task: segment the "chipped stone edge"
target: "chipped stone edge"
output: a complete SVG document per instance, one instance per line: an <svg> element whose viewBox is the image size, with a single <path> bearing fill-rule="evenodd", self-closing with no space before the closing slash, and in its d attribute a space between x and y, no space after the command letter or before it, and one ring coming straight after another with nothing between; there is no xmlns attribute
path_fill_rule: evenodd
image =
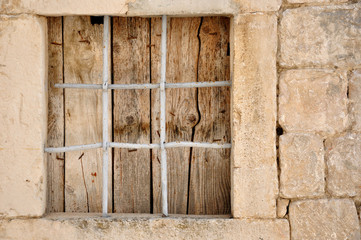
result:
<svg viewBox="0 0 361 240"><path fill-rule="evenodd" d="M46 237L49 230L52 237L59 240L61 236L82 236L85 238L91 236L97 239L98 235L94 233L100 233L102 237L111 238L120 237L124 234L132 239L154 239L160 237L163 239L182 239L186 236L197 239L217 239L228 236L232 239L263 236L267 236L282 237L279 239L286 240L290 239L290 229L288 219L247 219L211 218L195 216L193 219L185 215L179 216L171 216L168 218L164 218L160 215L122 214L111 214L108 218L104 218L99 214L78 213L78 214L61 213L59 214L51 214L43 218L27 219L0 220L0 236L11 237L11 239L19 239L19 235L23 236ZM15 228L21 227L20 235Z"/></svg>
<svg viewBox="0 0 361 240"><path fill-rule="evenodd" d="M100 10L96 9L90 12L86 12L78 9L72 10L59 8L60 4L55 1L45 4L40 4L36 2L39 0L21 0L16 3L10 2L1 4L0 14L14 15L23 14L28 14L48 16L86 15L102 15L125 16L158 16L164 14L176 16L227 15L234 16L240 13L273 12L278 12L282 5L282 0L273 0L277 2L270 6L254 5L250 4L251 0L222 0L225 2L221 4L217 0L213 0L215 4L215 8L208 4L212 2L206 2L202 5L194 1L194 4L186 6L184 9L173 7L168 4L164 0L125 0L120 4L118 9L114 9L110 7ZM99 2L94 5L106 5L106 3ZM150 8L148 4L152 1L151 6L155 6ZM54 4L51 6L48 4Z"/></svg>

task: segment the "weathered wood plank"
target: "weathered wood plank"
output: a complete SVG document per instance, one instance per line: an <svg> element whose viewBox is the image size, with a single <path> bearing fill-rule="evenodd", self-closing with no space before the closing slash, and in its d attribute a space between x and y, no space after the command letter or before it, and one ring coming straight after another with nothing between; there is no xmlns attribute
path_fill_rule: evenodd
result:
<svg viewBox="0 0 361 240"><path fill-rule="evenodd" d="M64 71L65 83L102 83L102 49L103 25L97 24L92 25L89 17L64 17ZM96 150L70 152L65 154L65 210L68 212L101 212L102 208L102 149L94 149ZM102 142L102 94L100 90L78 89L65 89L65 142L66 146ZM109 199L111 200L111 161L109 161ZM109 211L111 211L112 204L109 204Z"/></svg>
<svg viewBox="0 0 361 240"><path fill-rule="evenodd" d="M230 213L230 149L208 149L194 148L192 153L189 203L188 214L226 214ZM200 42L200 47L198 69L198 81L218 81L229 80L230 74L230 61L227 51L229 39L229 19L225 17L204 17L199 34ZM230 95L229 88L223 87L215 88L202 88L198 89L198 106L200 114L200 122L195 126L194 141L199 142L211 142L221 143L230 142Z"/></svg>
<svg viewBox="0 0 361 240"><path fill-rule="evenodd" d="M117 17L113 19L113 58L114 84L136 84L149 83L150 79L149 28L149 19L136 17L130 18ZM114 212L141 213L149 213L151 210L151 196L150 149L114 149ZM114 108L113 112L114 120L114 139L116 142L139 143L150 143L150 90L114 90Z"/></svg>
<svg viewBox="0 0 361 240"><path fill-rule="evenodd" d="M211 150L183 148L168 149L168 196L170 213L211 214L224 214L230 212L230 189L230 150ZM221 17L206 17L201 24L201 18L173 18L169 20L168 43L167 82L216 81L229 80L229 57L227 51L229 36L229 19ZM229 111L230 107L229 88L205 88L203 89L167 89L167 141L230 142L230 130ZM158 17L151 20L151 30L149 26L149 19L135 18L114 18L113 55L114 83L136 83L159 82L160 72L160 51L161 21ZM116 149L114 159L114 212L152 212L157 213L161 211L160 166L160 157L157 150L122 150ZM91 25L89 17L64 17L64 41L65 83L101 83L102 61L102 25ZM136 143L159 143L159 90L116 90L114 97L114 141ZM91 150L84 152L66 153L65 171L65 210L80 212L101 212L101 177L102 150ZM92 90L66 89L65 94L65 145L71 145L101 142L101 91ZM55 209L49 211L62 211L55 208L49 197L49 206ZM111 199L111 181L109 180L109 198ZM111 165L110 160L109 176L111 180ZM64 143L53 143L58 146ZM59 124L58 131L63 128Z"/></svg>
<svg viewBox="0 0 361 240"><path fill-rule="evenodd" d="M59 83L63 83L63 60L62 25L62 17L50 17L48 20L48 52L49 56L48 75L49 82L48 83L48 94L49 98L48 105L48 132L47 145L50 147L59 147L64 146L64 116L63 93L63 89L54 88L54 84ZM48 171L48 193L47 212L64 212L64 153L49 153L47 157Z"/></svg>
<svg viewBox="0 0 361 240"><path fill-rule="evenodd" d="M168 83L189 82L196 81L197 77L198 40L197 35L198 29L200 22L200 18L170 18L168 25L167 46L168 50L167 59L167 69L166 80ZM166 130L167 134L166 139L167 142L178 141L192 141L192 128L198 121L198 114L196 100L196 89L166 89ZM169 213L186 214L187 210L188 182L190 148L176 148L167 150L168 191ZM152 83L159 82L160 74L160 54L161 18L152 19L152 51L151 55L152 67ZM160 151L153 150L153 176L154 208L155 213L161 212L160 164ZM153 142L159 142L159 116L160 112L159 103L159 90L152 90L152 136Z"/></svg>
<svg viewBox="0 0 361 240"><path fill-rule="evenodd" d="M150 43L151 79L151 83L160 83L160 73L161 53L160 49L162 28L161 27L161 18L151 18L150 35ZM156 149L151 150L152 178L152 213L161 213L161 189L160 152ZM159 89L151 89L151 139L152 143L160 143L160 106Z"/></svg>

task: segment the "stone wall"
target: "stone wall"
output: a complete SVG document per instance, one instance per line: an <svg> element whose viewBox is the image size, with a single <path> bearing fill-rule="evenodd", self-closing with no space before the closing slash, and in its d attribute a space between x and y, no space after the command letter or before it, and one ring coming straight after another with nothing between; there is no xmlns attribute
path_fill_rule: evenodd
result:
<svg viewBox="0 0 361 240"><path fill-rule="evenodd" d="M360 3L352 4L338 4L345 1L329 1L325 3L318 1L291 1L317 6L309 6L284 4L284 9L279 17L279 51L278 58L279 86L278 108L279 138L279 156L280 202L290 201L288 212L293 239L360 239L358 218L356 210L360 211L361 187L360 115L360 87L361 47L361 20Z"/></svg>
<svg viewBox="0 0 361 240"><path fill-rule="evenodd" d="M5 0L0 3L0 216L0 239L234 239L360 239L361 179L361 4L354 0L177 0L144 0L78 1L51 0L46 2L37 0ZM144 16L164 14L184 16L218 14L232 16L231 38L232 76L233 83L232 94L232 217L200 217L192 218L176 216L167 219L156 216L113 215L109 218L103 218L98 214L49 214L45 213L46 199L46 168L44 150L46 140L47 78L47 29L45 16L78 15L91 15Z"/></svg>

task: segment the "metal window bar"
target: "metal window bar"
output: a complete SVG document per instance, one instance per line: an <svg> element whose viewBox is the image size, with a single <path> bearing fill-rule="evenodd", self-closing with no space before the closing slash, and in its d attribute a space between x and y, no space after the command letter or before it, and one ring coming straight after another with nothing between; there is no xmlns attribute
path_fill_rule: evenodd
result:
<svg viewBox="0 0 361 240"><path fill-rule="evenodd" d="M212 87L216 87L231 86L231 81L219 81L215 82L196 82L174 83L165 83L165 88L193 88ZM160 84L155 83L157 84L108 84L108 89L128 89L126 90L133 89L153 89L160 88ZM55 84L54 87L59 88L64 88L85 89L103 89L103 88L102 84L82 84L70 83L66 83L64 84Z"/></svg>
<svg viewBox="0 0 361 240"><path fill-rule="evenodd" d="M167 181L167 157L165 148L164 143L165 145L166 131L166 113L165 115L166 107L166 96L165 92L166 72L166 57L167 51L166 47L167 43L167 16L163 15L162 20L162 24L161 47L161 66L160 93L160 135L161 157L161 184L162 212L164 216L168 216Z"/></svg>
<svg viewBox="0 0 361 240"><path fill-rule="evenodd" d="M189 88L216 87L232 86L231 81L203 82L171 83L166 83L166 57L167 51L166 47L167 33L167 16L163 14L162 19L161 54L161 79L159 84L108 84L109 77L108 73L109 63L110 27L110 16L104 16L103 55L103 84L74 84L70 83L60 84L55 84L54 87L59 88L94 89L102 89L103 119L103 135L102 143L96 143L92 144L58 147L45 148L45 152L50 153L56 153L103 148L103 181L102 204L102 214L105 218L108 214L108 148L114 148L143 149L161 149L161 179L162 201L162 210L163 216L168 216L167 185L167 169L166 148L187 147L216 148L220 149L232 148L230 143L221 144L217 143L195 142L165 142L166 132L165 126L166 122L165 115L166 105L166 99L165 88ZM108 142L108 89L155 89L160 88L161 116L160 120L161 134L159 144L136 144L130 143Z"/></svg>
<svg viewBox="0 0 361 240"><path fill-rule="evenodd" d="M191 142L181 141L179 142L173 142L165 143L164 146L165 148L188 147L209 148L222 149L231 148L231 144L229 143L220 144L218 143L196 142ZM94 144L78 145L63 147L57 147L45 148L45 152L50 153L58 153L75 151L95 149L103 147L103 143L96 143ZM129 143L111 142L107 142L107 148L114 148L137 149L160 149L160 144L143 144Z"/></svg>
<svg viewBox="0 0 361 240"><path fill-rule="evenodd" d="M103 179L102 194L102 212L104 217L106 217L108 213L108 143L107 145L108 137L108 77L109 59L110 31L110 16L104 16L103 33L103 74L102 72L103 78L103 84L102 89L103 87L102 96L103 110L102 112L103 116L102 120L103 130L103 141L102 145L103 149L103 164L102 168L103 170L102 174L103 176L102 181Z"/></svg>

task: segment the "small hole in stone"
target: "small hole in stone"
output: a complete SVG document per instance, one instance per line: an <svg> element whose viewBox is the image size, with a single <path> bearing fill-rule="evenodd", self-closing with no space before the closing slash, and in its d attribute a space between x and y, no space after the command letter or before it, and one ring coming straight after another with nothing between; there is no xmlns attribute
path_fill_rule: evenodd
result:
<svg viewBox="0 0 361 240"><path fill-rule="evenodd" d="M228 43L227 46L227 56L230 56L230 43Z"/></svg>
<svg viewBox="0 0 361 240"><path fill-rule="evenodd" d="M90 17L91 23L92 25L99 24L103 24L104 22L104 17L102 16L92 16Z"/></svg>
<svg viewBox="0 0 361 240"><path fill-rule="evenodd" d="M276 131L278 136L279 136L283 135L283 131L284 132L282 127L277 127Z"/></svg>
<svg viewBox="0 0 361 240"><path fill-rule="evenodd" d="M286 212L285 216L289 214L289 210L290 202L289 202L286 208Z"/></svg>

